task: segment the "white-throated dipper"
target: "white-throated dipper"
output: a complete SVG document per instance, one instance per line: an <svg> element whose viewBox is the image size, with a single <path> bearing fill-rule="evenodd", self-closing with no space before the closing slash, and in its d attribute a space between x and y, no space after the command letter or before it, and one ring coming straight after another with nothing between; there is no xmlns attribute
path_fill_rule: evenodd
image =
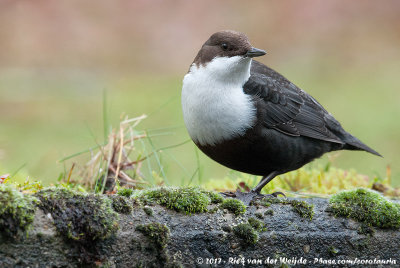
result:
<svg viewBox="0 0 400 268"><path fill-rule="evenodd" d="M252 59L267 54L264 50L253 48L245 34L228 30L214 33L200 49L183 81L182 96L182 105L185 124L190 136L196 145L208 156L217 162L229 168L250 174L263 176L258 185L247 194L236 192L236 196L247 203L260 194L261 189L276 176L299 168L327 152L338 150L363 150L379 156L381 155L344 130L338 121L329 113L311 96L296 86L274 70Z"/></svg>

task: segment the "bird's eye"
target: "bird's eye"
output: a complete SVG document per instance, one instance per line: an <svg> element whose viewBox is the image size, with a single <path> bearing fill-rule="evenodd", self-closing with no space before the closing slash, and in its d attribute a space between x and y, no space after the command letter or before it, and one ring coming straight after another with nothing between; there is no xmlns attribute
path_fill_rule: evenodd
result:
<svg viewBox="0 0 400 268"><path fill-rule="evenodd" d="M226 43L222 43L224 44L221 44L221 48L224 50L227 50L228 49L228 45Z"/></svg>

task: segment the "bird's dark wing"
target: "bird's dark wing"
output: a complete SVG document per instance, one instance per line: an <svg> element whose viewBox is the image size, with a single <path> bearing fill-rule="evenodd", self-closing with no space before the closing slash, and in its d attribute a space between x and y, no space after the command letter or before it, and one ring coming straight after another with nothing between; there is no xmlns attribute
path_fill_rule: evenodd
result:
<svg viewBox="0 0 400 268"><path fill-rule="evenodd" d="M256 100L258 114L262 119L265 127L275 129L290 136L304 136L326 141L343 144L345 143L342 139L338 137L344 131L337 120L332 117L315 99L305 92L297 87L277 72L258 62L253 60L251 68L251 76L244 86L244 92L253 96Z"/></svg>

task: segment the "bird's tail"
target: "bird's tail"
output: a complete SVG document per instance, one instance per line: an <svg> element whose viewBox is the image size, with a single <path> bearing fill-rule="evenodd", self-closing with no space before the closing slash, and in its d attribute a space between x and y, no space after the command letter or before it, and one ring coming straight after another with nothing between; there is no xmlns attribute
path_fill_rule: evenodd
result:
<svg viewBox="0 0 400 268"><path fill-rule="evenodd" d="M352 150L360 150L365 151L378 156L383 157L383 156L376 151L371 148L352 135L348 135L345 140L346 143L343 149Z"/></svg>

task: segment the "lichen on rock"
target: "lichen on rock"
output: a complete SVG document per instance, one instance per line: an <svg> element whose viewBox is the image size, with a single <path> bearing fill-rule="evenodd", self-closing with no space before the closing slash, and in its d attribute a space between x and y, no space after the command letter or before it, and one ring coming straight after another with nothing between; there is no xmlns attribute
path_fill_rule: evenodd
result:
<svg viewBox="0 0 400 268"><path fill-rule="evenodd" d="M336 216L349 217L368 225L383 228L400 228L400 205L395 203L391 202L377 192L362 188L354 190L344 191L336 194L331 197L329 203L329 210L333 212Z"/></svg>
<svg viewBox="0 0 400 268"><path fill-rule="evenodd" d="M17 190L12 185L6 184L0 184L0 231L4 234L9 237L15 237L22 234L26 232L34 219L34 215L36 210L36 204L38 203L38 199L33 196L29 194L24 194Z"/></svg>

